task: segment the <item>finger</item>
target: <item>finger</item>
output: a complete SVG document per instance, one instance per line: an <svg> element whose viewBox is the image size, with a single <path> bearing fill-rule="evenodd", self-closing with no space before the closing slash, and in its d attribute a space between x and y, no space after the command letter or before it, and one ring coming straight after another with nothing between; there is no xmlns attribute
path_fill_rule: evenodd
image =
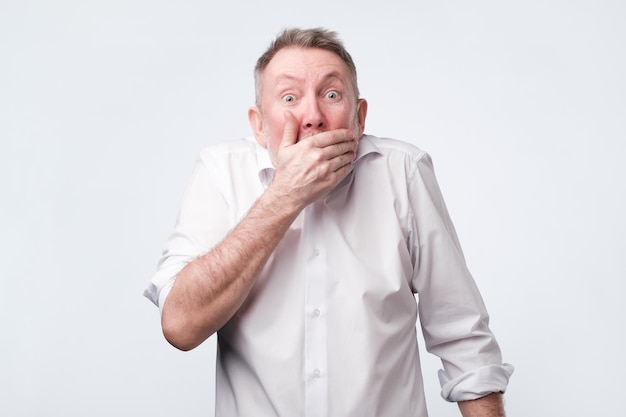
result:
<svg viewBox="0 0 626 417"><path fill-rule="evenodd" d="M351 169L352 166L355 160L355 154L351 152L348 152L337 156L328 161L330 172L334 171L336 172L344 168Z"/></svg>
<svg viewBox="0 0 626 417"><path fill-rule="evenodd" d="M352 158L347 158L344 156L335 159L329 166L328 179L334 184L336 184L348 175L352 171L354 166Z"/></svg>
<svg viewBox="0 0 626 417"><path fill-rule="evenodd" d="M329 131L316 135L309 137L315 142L313 142L316 147L324 148L335 145L341 143L350 143L354 146L358 145L357 144L354 134L353 130L347 129L339 129L335 130Z"/></svg>
<svg viewBox="0 0 626 417"><path fill-rule="evenodd" d="M356 158L358 143L354 140L348 140L341 142L335 143L325 147L322 150L322 154L325 159L329 160L339 156L346 155L354 159Z"/></svg>
<svg viewBox="0 0 626 417"><path fill-rule="evenodd" d="M281 147L285 147L293 145L297 142L298 134L298 123L294 115L289 111L287 110L283 113L285 122L281 143Z"/></svg>

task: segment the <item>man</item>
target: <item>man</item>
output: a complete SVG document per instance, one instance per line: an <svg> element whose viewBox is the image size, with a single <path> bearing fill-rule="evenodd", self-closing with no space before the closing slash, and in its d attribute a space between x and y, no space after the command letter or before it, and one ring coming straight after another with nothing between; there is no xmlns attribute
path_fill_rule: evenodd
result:
<svg viewBox="0 0 626 417"><path fill-rule="evenodd" d="M356 416L427 416L414 326L419 315L427 349L442 359L444 370L440 371L443 398L458 402L463 416L504 416L501 397L513 368L502 363L499 348L488 326L488 315L468 269L426 153L404 142L363 135L368 103L359 97L355 65L333 31L289 29L282 32L258 61L255 69L256 103L247 114L255 137L211 146L202 151L187 189L177 224L146 294L161 309L163 334L172 345L183 350L193 349L217 331L218 341L216 416Z"/></svg>

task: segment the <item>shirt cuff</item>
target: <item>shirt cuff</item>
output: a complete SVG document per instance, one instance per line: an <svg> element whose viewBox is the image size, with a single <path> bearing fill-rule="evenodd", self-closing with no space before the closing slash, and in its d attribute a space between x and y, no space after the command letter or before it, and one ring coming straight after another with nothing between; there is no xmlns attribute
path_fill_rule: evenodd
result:
<svg viewBox="0 0 626 417"><path fill-rule="evenodd" d="M144 291L143 295L159 308L160 313L162 314L164 302L168 295L173 285L174 280L170 280L159 289L155 284L151 283L149 284L148 288Z"/></svg>
<svg viewBox="0 0 626 417"><path fill-rule="evenodd" d="M159 294L158 300L158 304L159 310L162 315L163 312L163 307L165 303L165 301L169 293L173 286L175 280L171 280L162 288Z"/></svg>
<svg viewBox="0 0 626 417"><path fill-rule="evenodd" d="M507 363L500 365L489 365L466 373L454 379L450 379L444 370L440 370L438 374L440 383L442 388L441 395L446 401L453 402L472 400L483 397L494 392L505 392L510 377L515 369L513 365Z"/></svg>

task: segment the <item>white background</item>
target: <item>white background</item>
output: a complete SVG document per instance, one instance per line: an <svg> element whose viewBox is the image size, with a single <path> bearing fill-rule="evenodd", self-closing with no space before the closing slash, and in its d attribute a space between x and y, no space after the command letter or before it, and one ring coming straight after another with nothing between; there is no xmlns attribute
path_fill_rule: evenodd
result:
<svg viewBox="0 0 626 417"><path fill-rule="evenodd" d="M214 339L190 353L177 352L161 338L157 309L141 296L176 217L182 193L198 151L210 142L249 135L246 111L253 101L252 66L271 39L283 26L324 26L338 30L356 61L362 95L370 101L367 133L407 140L430 152L470 267L483 293L505 360L517 366L506 396L509 416L621 416L625 373L626 169L622 161L626 148L626 4L622 1L366 1L231 1L227 2L144 0L74 1L0 0L0 283L0 416L212 416L213 401ZM438 360L429 355L423 360L431 416L457 416L456 406L440 400L436 372Z"/></svg>

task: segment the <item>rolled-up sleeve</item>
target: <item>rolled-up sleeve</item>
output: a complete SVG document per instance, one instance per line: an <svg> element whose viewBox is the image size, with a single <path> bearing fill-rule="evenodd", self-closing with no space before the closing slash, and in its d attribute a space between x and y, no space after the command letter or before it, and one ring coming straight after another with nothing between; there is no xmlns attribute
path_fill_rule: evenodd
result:
<svg viewBox="0 0 626 417"><path fill-rule="evenodd" d="M231 223L228 215L228 206L220 189L219 184L210 164L203 158L198 158L194 169L186 188L174 231L166 241L157 269L144 292L144 296L158 306L161 312L166 298L178 274L185 265L197 257L207 252L224 238L229 229Z"/></svg>
<svg viewBox="0 0 626 417"><path fill-rule="evenodd" d="M414 267L413 286L418 295L419 305L419 316L426 347L429 352L441 358L444 369L438 373L442 388L441 395L447 401L461 401L479 398L493 392L504 392L514 367L503 363L500 348L489 326L489 316L475 282L468 269L452 222L436 179L430 157L425 153L418 161L410 183L413 238L411 243L414 256Z"/></svg>

